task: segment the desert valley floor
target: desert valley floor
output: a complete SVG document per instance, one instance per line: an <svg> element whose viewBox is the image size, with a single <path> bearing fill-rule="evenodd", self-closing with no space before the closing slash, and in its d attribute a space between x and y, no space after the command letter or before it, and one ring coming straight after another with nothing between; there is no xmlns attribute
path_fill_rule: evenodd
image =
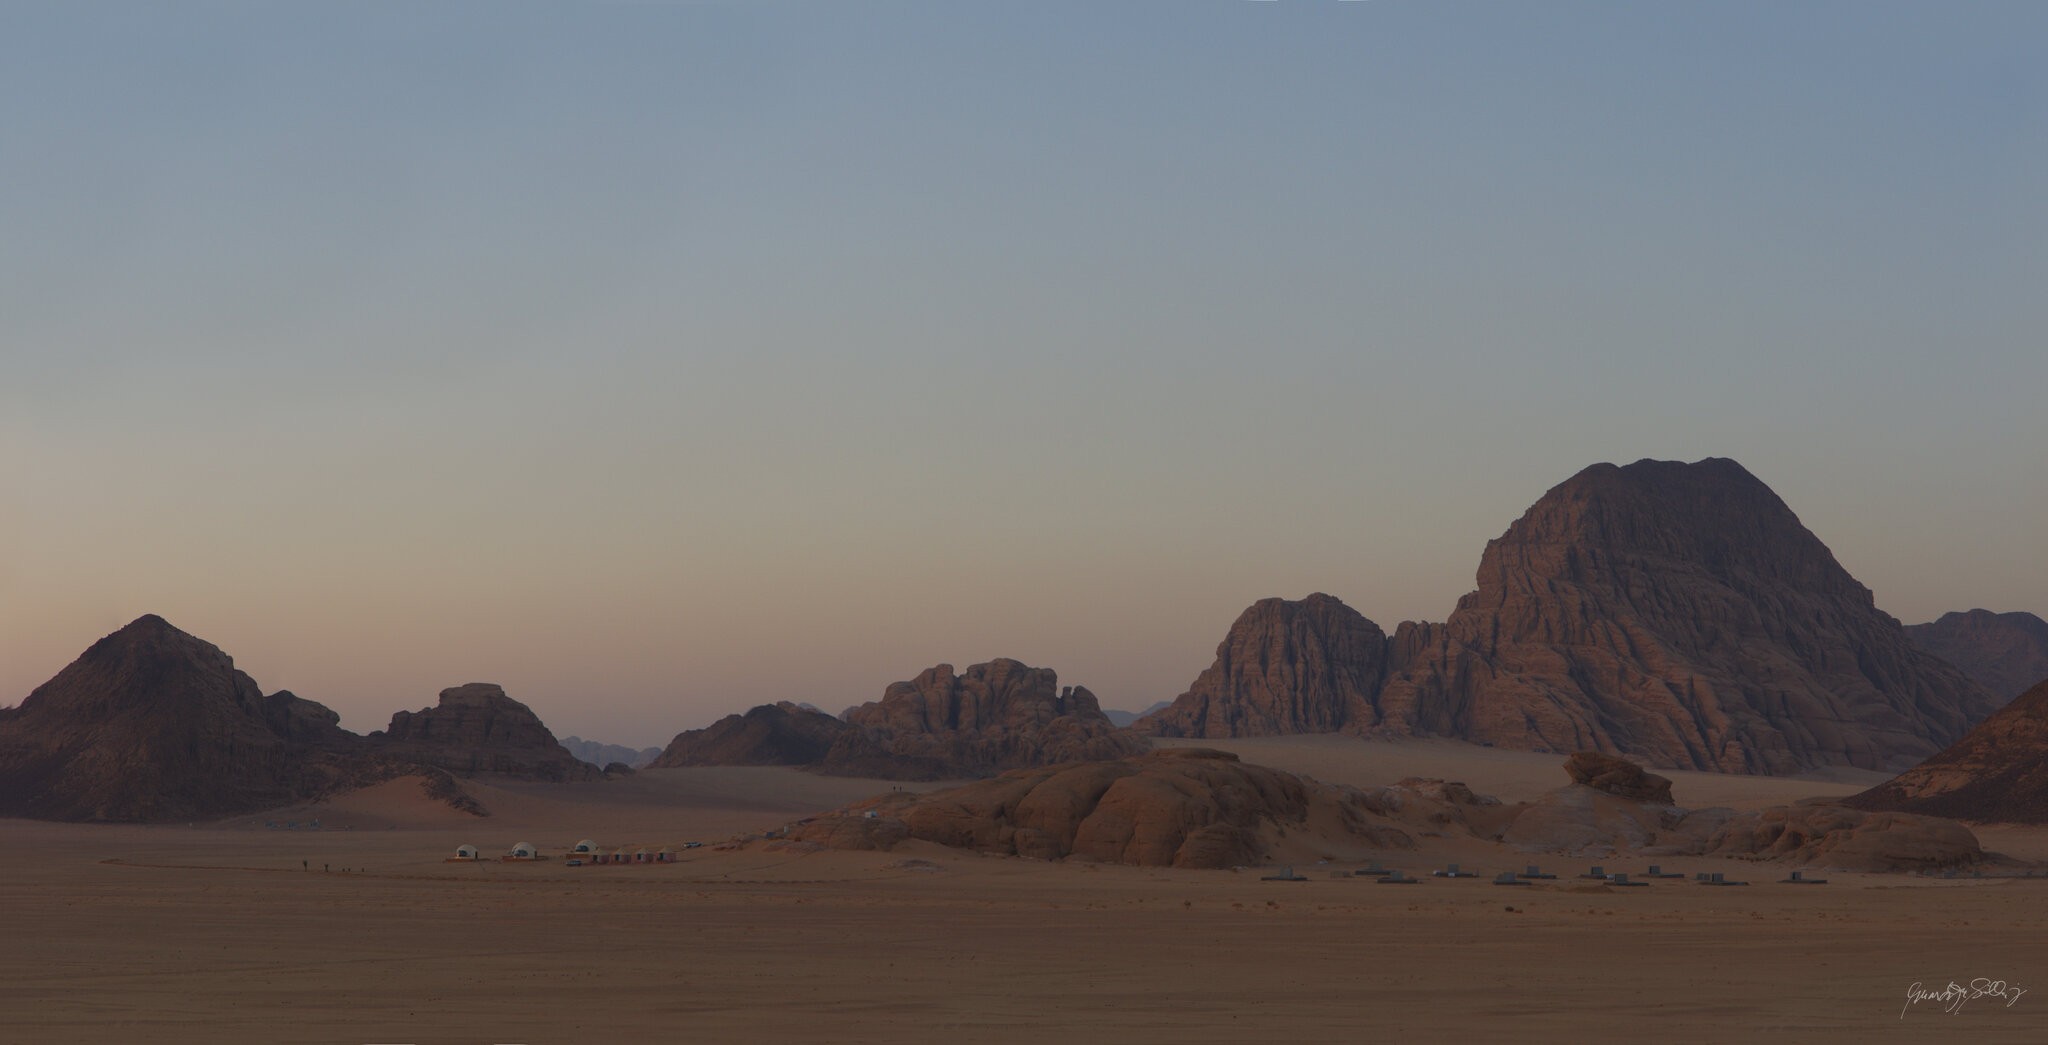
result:
<svg viewBox="0 0 2048 1045"><path fill-rule="evenodd" d="M96 826L1 820L0 901L10 945L0 955L0 1042L1173 1041L1976 1041L2048 1041L2048 879L1831 874L1825 887L1782 886L1783 865L1690 859L1667 869L1750 880L1749 888L1699 888L1688 878L1628 890L1574 879L1588 864L1467 839L1423 838L1419 852L1283 853L1308 882L1261 882L1268 870L1182 871L984 857L914 842L890 852L801 852L760 839L732 849L719 844L900 785L765 768L655 770L600 784L483 783L474 790L494 815L480 820L433 803L400 780L320 806L193 826ZM1439 743L1295 737L1209 742L1253 761L1345 784L1380 785L1411 775L1446 777L1513 802L1563 785L1560 757ZM1672 773L1678 804L1750 806L1856 792L1881 775L1795 780ZM705 842L664 866L568 867L560 854L586 836L610 847ZM1950 1015L1937 1001L1907 1006L1908 990L1979 978L2026 989L2015 1002L1977 997ZM1415 876L1456 861L1482 876L1392 888L1330 873L1378 858ZM2048 860L2048 829L1979 828L1985 848L2026 860ZM538 863L444 863L459 843L493 856L522 840L555 857ZM1490 876L1536 861L1558 880L1503 889ZM264 822L317 818L320 832L268 829ZM1620 857L1608 869L1638 872L1643 861Z"/></svg>

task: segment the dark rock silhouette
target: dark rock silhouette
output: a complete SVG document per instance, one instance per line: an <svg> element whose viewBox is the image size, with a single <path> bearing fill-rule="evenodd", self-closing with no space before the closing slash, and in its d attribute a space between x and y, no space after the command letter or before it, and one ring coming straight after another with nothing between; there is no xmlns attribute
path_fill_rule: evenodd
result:
<svg viewBox="0 0 2048 1045"><path fill-rule="evenodd" d="M834 741L849 727L843 722L827 714L788 702L755 707L742 714L728 715L707 727L678 734L651 764L655 768L730 765L809 765L821 761L831 749Z"/></svg>
<svg viewBox="0 0 2048 1045"><path fill-rule="evenodd" d="M0 816L92 821L166 821L207 819L310 801L403 776L419 776L428 794L461 810L484 812L450 773L520 771L504 753L543 746L517 715L532 713L509 699L458 700L464 711L417 720L401 712L406 740L388 745L383 734L362 737L342 729L334 711L285 691L267 695L217 647L179 630L157 615L146 615L93 644L80 657L14 708L0 709ZM559 766L532 770L543 779L594 777Z"/></svg>

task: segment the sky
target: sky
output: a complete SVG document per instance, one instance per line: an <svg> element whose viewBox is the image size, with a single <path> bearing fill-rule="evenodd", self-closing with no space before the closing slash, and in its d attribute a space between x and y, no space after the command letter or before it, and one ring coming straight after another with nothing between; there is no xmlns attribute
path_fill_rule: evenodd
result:
<svg viewBox="0 0 2048 1045"><path fill-rule="evenodd" d="M1890 613L1912 623L1968 607L2048 613L2048 53L2048 4L2014 3L1637 3L1277 0L996 4L849 2L0 3L0 705L16 703L101 636L148 612L222 647L263 686L324 702L365 733L467 681L497 681L562 734L646 746L756 703L791 698L838 711L932 665L1017 657L1128 709L1180 694L1252 600L1327 591L1381 623L1442 619L1472 586L1481 549L1547 489L1593 462L1733 457L1773 488Z"/></svg>

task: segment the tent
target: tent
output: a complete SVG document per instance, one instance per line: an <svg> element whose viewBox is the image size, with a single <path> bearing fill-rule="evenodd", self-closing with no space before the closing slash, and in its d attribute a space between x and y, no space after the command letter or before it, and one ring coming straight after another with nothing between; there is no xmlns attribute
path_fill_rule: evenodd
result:
<svg viewBox="0 0 2048 1045"><path fill-rule="evenodd" d="M506 859L534 859L538 856L536 848L531 843L522 841L516 844L506 855Z"/></svg>

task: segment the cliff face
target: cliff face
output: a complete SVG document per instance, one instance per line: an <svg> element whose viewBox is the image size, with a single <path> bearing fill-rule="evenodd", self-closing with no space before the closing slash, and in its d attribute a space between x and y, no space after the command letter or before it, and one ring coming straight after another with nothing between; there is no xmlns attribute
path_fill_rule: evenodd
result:
<svg viewBox="0 0 2048 1045"><path fill-rule="evenodd" d="M15 708L0 711L0 815L65 820L177 820L272 807L308 797L346 774L345 759L359 750L360 739L340 729L331 710L281 691L269 697L219 649L149 614L101 640Z"/></svg>
<svg viewBox="0 0 2048 1045"><path fill-rule="evenodd" d="M594 780L601 776L598 768L579 761L564 748L529 707L507 696L501 687L487 683L474 683L442 690L436 707L414 712L396 712L387 730L371 734L366 740L373 750L396 759L441 768L459 774L496 773L550 781Z"/></svg>
<svg viewBox="0 0 2048 1045"><path fill-rule="evenodd" d="M1922 653L1776 495L1733 461L1709 459L1692 464L1646 461L1627 466L1595 465L1552 489L1484 552L1477 591L1464 597L1445 625L1396 662L1381 700L1425 730L1518 748L1560 751L1588 749L1643 756L1663 765L1740 772L1789 773L1826 764L1895 769L1929 755L1992 710L1992 698L1946 663Z"/></svg>
<svg viewBox="0 0 2048 1045"><path fill-rule="evenodd" d="M850 728L838 738L817 767L827 773L927 779L954 776L984 776L1002 770L1083 760L1115 759L1147 750L1145 740L1111 725L1093 694L1083 687L1059 688L1055 671L1002 658L956 673L950 664L939 664L909 681L890 684L881 700L850 709L842 716Z"/></svg>
<svg viewBox="0 0 2048 1045"><path fill-rule="evenodd" d="M2002 701L2008 701L2048 678L2048 621L2026 612L1995 613L1977 608L1967 612L1950 612L1933 622L1905 627L1906 637L1918 647L1950 663Z"/></svg>
<svg viewBox="0 0 2048 1045"><path fill-rule="evenodd" d="M1948 664L1919 650L1773 492L1733 461L1709 459L1691 464L1652 461L1593 466L1552 489L1484 550L1474 590L1443 623L1402 623L1391 636L1324 595L1292 604L1270 599L1245 612L1219 649L1217 660L1174 705L1136 727L1168 736L1239 736L1275 732L1447 735L1509 748L1627 754L1664 766L1737 772L1792 773L1829 764L1894 770L1926 757L1991 711L1993 698Z"/></svg>
<svg viewBox="0 0 2048 1045"><path fill-rule="evenodd" d="M1257 602L1242 613L1218 647L1215 661L1168 707L1140 719L1133 728L1158 736L1212 738L1371 730L1381 719L1375 702L1387 665L1387 639L1378 626L1332 596L1318 593L1298 601L1270 598Z"/></svg>
<svg viewBox="0 0 2048 1045"><path fill-rule="evenodd" d="M1869 810L1903 812L1988 822L2048 823L2048 681L2044 681L2010 702L1949 747L1889 781L1845 801L1849 806Z"/></svg>

